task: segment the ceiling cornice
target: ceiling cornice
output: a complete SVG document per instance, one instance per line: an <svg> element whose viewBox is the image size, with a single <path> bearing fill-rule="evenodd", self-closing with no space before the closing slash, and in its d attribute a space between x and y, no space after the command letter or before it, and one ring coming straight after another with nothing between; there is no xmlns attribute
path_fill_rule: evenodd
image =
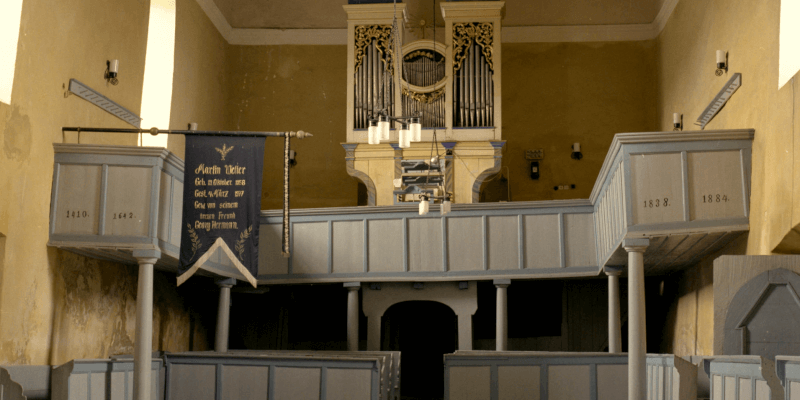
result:
<svg viewBox="0 0 800 400"><path fill-rule="evenodd" d="M502 43L570 42L640 41L655 39L664 28L679 0L665 0L654 21L648 24L604 25L542 26L510 27L502 27ZM347 29L248 29L232 28L213 0L196 0L211 21L226 41L232 45L347 45Z"/></svg>

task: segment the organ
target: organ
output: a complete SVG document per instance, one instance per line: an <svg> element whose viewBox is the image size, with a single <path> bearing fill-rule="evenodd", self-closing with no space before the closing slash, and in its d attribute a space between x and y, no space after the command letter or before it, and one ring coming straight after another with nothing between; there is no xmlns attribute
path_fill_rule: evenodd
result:
<svg viewBox="0 0 800 400"><path fill-rule="evenodd" d="M343 6L348 16L347 143L344 143L348 172L364 183L369 193L369 205L391 205L396 199L392 194L395 180L400 179L400 163L404 160L428 160L432 151L446 158L444 176L450 178L446 190L459 203L477 202L481 183L499 171L502 146L501 55L500 40L503 1L481 2L441 2L439 10L444 20L444 43L433 39L410 40L406 26L408 15L406 4L357 4ZM399 123L393 124L388 140L378 144L368 144L368 121L382 111L391 117L420 115L422 125L421 141L401 150L398 142ZM397 30L392 29L392 23L397 23Z"/></svg>

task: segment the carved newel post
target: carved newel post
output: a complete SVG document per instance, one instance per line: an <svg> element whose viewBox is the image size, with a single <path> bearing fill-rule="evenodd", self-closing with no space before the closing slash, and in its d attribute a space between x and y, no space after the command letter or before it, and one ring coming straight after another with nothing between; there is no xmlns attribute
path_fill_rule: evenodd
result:
<svg viewBox="0 0 800 400"><path fill-rule="evenodd" d="M646 341L644 275L643 255L649 243L649 239L624 239L623 246L628 253L628 313L629 317L628 350L629 361L628 368L628 390L629 400L645 400L646 396Z"/></svg>

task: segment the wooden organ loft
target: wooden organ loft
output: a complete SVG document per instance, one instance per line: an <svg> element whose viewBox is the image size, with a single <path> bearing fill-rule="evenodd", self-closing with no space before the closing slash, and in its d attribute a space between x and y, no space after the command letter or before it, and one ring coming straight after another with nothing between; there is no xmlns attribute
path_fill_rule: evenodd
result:
<svg viewBox="0 0 800 400"><path fill-rule="evenodd" d="M461 159L462 163L444 162L445 189L452 194L455 203L476 203L480 184L499 170L502 146L501 61L500 34L503 1L486 2L441 2L441 10L445 23L445 42L423 39L405 42L406 4L369 4L344 6L348 19L348 104L346 156L348 172L364 183L369 194L369 205L395 205L393 180L400 178L400 161L429 159L435 132L438 151L443 154L448 151ZM392 128L389 141L376 145L367 144L367 128L370 115L385 109L390 116L408 116L421 111L422 140L403 150L398 145L398 126ZM392 24L396 16L398 25L397 37L392 37ZM393 54L397 47L402 54Z"/></svg>

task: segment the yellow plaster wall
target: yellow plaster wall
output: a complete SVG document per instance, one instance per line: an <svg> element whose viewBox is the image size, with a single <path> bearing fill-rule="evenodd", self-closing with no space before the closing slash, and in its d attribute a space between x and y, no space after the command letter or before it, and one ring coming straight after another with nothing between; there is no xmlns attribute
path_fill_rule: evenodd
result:
<svg viewBox="0 0 800 400"><path fill-rule="evenodd" d="M563 199L585 199L589 197L615 133L651 131L656 130L656 46L653 40L632 42L567 43L525 43L503 44L503 138L507 143L503 151L503 172L509 179L511 200L519 201ZM544 149L544 159L540 161L540 180L531 180L524 154L526 149ZM580 161L571 158L573 142L581 142L583 157ZM555 185L576 184L575 190L553 191Z"/></svg>
<svg viewBox="0 0 800 400"><path fill-rule="evenodd" d="M312 138L292 141L291 147L297 151L297 165L291 168L291 208L357 206L357 181L346 173L345 153L340 143L346 142L346 46L288 46L231 46L227 58L229 89L226 114L231 128L238 130L289 131L302 130L314 134ZM262 195L262 209L277 209L282 207L283 191L283 139L269 137L266 141Z"/></svg>
<svg viewBox="0 0 800 400"><path fill-rule="evenodd" d="M669 299L670 304L667 309L667 316L661 338L660 352L675 354L679 356L696 355L714 355L714 312L713 261L721 255L745 254L747 245L747 235L742 235L724 248L703 258L699 263L666 280L665 292Z"/></svg>
<svg viewBox="0 0 800 400"><path fill-rule="evenodd" d="M177 1L175 52L175 73L173 77L173 90L169 129L187 129L189 122L197 122L199 130L227 130L232 129L227 122L225 104L230 82L227 72L226 56L230 46L213 25L196 1ZM169 135L168 149L183 159L185 154L185 137L181 135Z"/></svg>
<svg viewBox="0 0 800 400"><path fill-rule="evenodd" d="M739 239L723 251L710 256L680 276L678 281L679 293L672 306L672 323L665 324L663 351L684 355L689 354L714 354L713 331L714 299L712 287L712 260L722 254L768 255L800 219L800 188L795 184L800 167L797 163L798 144L795 139L800 131L794 114L800 114L800 108L794 100L800 93L797 76L781 89L777 88L779 49L778 45L780 0L745 0L737 2L735 7L723 0L680 1L665 28L657 39L658 75L658 112L659 130L670 129L673 111L683 113L686 130L697 130L693 123L735 71L742 73L742 85L718 115L707 125L707 129L754 128L756 132L753 147L749 238ZM719 49L729 51L729 73L718 78L714 75L715 52Z"/></svg>
<svg viewBox="0 0 800 400"><path fill-rule="evenodd" d="M119 352L128 352L132 341L133 296L128 285L136 285L136 268L91 260L47 247L53 159L53 142L136 145L136 135L103 133L61 134L61 126L128 127L122 121L76 96L65 96L70 77L77 79L138 114L140 108L150 2L135 0L66 0L62 1L24 0L11 105L0 104L0 235L3 239L0 264L0 364L43 364L60 363L76 357L102 357ZM189 327L186 308L175 294L174 283L156 285L163 291L164 309L155 312L158 336L153 348L179 350L187 348ZM103 75L107 59L120 59L119 86L106 85Z"/></svg>
<svg viewBox="0 0 800 400"><path fill-rule="evenodd" d="M659 113L658 117L660 129L669 129L672 112L683 112L686 128L693 130L699 129L693 123L735 71L742 73L742 85L718 115L707 125L706 129L754 128L756 132L753 146L750 232L747 249L748 254L769 254L790 229L793 221L800 217L800 196L793 184L797 174L795 139L800 131L793 119L797 108L793 103L800 93L797 77L778 90L779 28L780 0L745 0L737 2L735 7L723 0L680 1L657 41L659 68L658 75ZM714 75L715 53L717 49L729 51L729 73L720 77Z"/></svg>

